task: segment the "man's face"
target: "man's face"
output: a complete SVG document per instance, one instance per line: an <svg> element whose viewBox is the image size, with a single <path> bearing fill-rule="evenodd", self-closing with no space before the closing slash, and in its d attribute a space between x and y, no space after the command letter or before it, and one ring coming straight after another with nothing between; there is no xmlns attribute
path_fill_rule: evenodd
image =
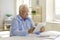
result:
<svg viewBox="0 0 60 40"><path fill-rule="evenodd" d="M23 8L20 12L20 16L24 19L26 19L28 15L28 8Z"/></svg>

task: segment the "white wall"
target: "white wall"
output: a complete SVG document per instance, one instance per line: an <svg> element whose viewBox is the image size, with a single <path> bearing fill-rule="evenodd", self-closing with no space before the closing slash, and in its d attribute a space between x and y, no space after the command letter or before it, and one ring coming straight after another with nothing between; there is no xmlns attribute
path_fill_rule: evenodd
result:
<svg viewBox="0 0 60 40"><path fill-rule="evenodd" d="M4 17L4 16L6 13L12 14L14 16L15 15L15 0L0 0L0 25L1 25ZM1 26L0 27L1 27Z"/></svg>
<svg viewBox="0 0 60 40"><path fill-rule="evenodd" d="M2 19L1 9L1 5L0 8L0 26L3 24L1 23L2 21L1 17ZM0 6L1 4L1 0L0 1Z"/></svg>

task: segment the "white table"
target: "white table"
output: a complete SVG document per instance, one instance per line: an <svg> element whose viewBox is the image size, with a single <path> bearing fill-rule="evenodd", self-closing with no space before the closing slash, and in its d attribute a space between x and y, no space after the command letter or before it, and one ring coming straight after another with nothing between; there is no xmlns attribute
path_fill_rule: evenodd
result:
<svg viewBox="0 0 60 40"><path fill-rule="evenodd" d="M60 36L54 39L50 39L37 37L33 35L29 36L24 36L26 37L22 36L16 36L12 37L0 38L0 40L60 40Z"/></svg>
<svg viewBox="0 0 60 40"><path fill-rule="evenodd" d="M60 40L60 36L54 39L50 39L38 37L34 34L31 34L28 36L23 37L25 36L16 36L3 38L0 38L0 40ZM51 31L49 32L58 34L58 32L53 31L55 32ZM48 31L47 33L49 33ZM45 34L45 33L44 32L44 34ZM59 34L60 34L60 33L59 32Z"/></svg>
<svg viewBox="0 0 60 40"><path fill-rule="evenodd" d="M51 39L47 39L35 37L9 37L7 38L0 38L0 40L53 40Z"/></svg>

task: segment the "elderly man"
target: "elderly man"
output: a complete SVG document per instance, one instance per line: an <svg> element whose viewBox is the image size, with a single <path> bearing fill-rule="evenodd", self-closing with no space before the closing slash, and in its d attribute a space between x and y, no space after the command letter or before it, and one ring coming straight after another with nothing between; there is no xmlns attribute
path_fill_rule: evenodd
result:
<svg viewBox="0 0 60 40"><path fill-rule="evenodd" d="M10 29L10 36L26 36L30 33L33 33L34 29L35 29L33 21L28 17L28 13L29 11L27 5L22 4L21 6L20 4L19 11L19 15L17 15L14 19L13 17L12 23ZM41 29L41 32L44 31L42 27Z"/></svg>

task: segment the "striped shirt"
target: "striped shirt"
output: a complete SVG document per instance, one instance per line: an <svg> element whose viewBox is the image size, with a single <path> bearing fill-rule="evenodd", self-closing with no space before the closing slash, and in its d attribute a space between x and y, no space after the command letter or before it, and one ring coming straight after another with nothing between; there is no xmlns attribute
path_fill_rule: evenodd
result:
<svg viewBox="0 0 60 40"><path fill-rule="evenodd" d="M10 29L10 36L27 36L28 35L28 31L30 28L34 27L34 24L32 20L30 20L32 19L28 17L24 20L21 16L18 15L14 18L13 18Z"/></svg>

